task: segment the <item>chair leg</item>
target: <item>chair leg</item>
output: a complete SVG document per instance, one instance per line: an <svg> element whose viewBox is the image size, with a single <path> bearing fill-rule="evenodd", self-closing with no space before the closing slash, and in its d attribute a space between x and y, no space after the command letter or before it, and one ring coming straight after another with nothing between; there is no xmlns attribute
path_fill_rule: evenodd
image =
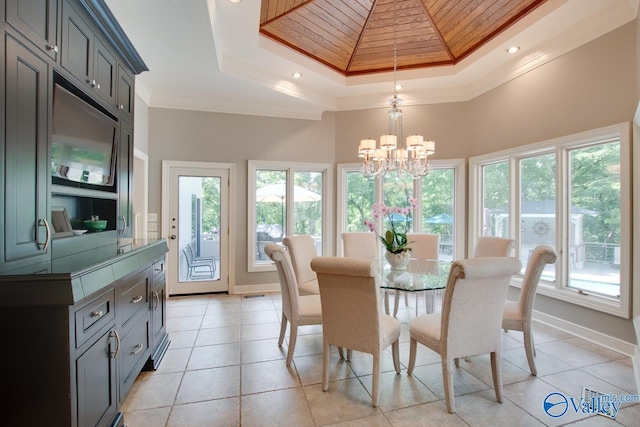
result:
<svg viewBox="0 0 640 427"><path fill-rule="evenodd" d="M455 367L458 368L459 368L459 358L455 358L454 361Z"/></svg>
<svg viewBox="0 0 640 427"><path fill-rule="evenodd" d="M323 344L323 372L322 389L324 392L328 391L329 381L329 373L330 355L331 347L328 342L324 341Z"/></svg>
<svg viewBox="0 0 640 427"><path fill-rule="evenodd" d="M372 388L372 406L377 408L379 397L379 389L380 367L380 352L373 355Z"/></svg>
<svg viewBox="0 0 640 427"><path fill-rule="evenodd" d="M455 411L455 405L454 396L452 368L453 361L450 359L442 360L442 371L443 375L444 391L447 409L449 413L453 414Z"/></svg>
<svg viewBox="0 0 640 427"><path fill-rule="evenodd" d="M400 291L396 289L395 293L394 304L394 308L393 317L397 317L398 308L399 308Z"/></svg>
<svg viewBox="0 0 640 427"><path fill-rule="evenodd" d="M352 349L347 349L347 360L350 361L352 360Z"/></svg>
<svg viewBox="0 0 640 427"><path fill-rule="evenodd" d="M417 345L417 341L412 338L410 340L410 347L409 362L407 370L407 375L411 375L414 369L416 356Z"/></svg>
<svg viewBox="0 0 640 427"><path fill-rule="evenodd" d="M389 307L389 291L385 290L384 295L384 302L385 312L387 315L390 314Z"/></svg>
<svg viewBox="0 0 640 427"><path fill-rule="evenodd" d="M503 401L503 392L501 376L501 357L500 352L496 351L490 353L491 365L494 387L496 396L496 400L500 403L504 402Z"/></svg>
<svg viewBox="0 0 640 427"><path fill-rule="evenodd" d="M532 331L528 328L524 327L523 332L524 342L527 359L529 365L530 371L533 376L537 376L537 370L535 364L535 348L533 340L533 336Z"/></svg>
<svg viewBox="0 0 640 427"><path fill-rule="evenodd" d="M297 326L292 323L290 327L289 347L288 349L286 362L286 366L290 366L292 360L295 347L297 338Z"/></svg>
<svg viewBox="0 0 640 427"><path fill-rule="evenodd" d="M404 293L405 306L408 306L408 294L409 293L405 292Z"/></svg>
<svg viewBox="0 0 640 427"><path fill-rule="evenodd" d="M287 319L284 313L283 312L281 322L281 326L278 344L279 347L281 347L283 343L286 330L287 320Z"/></svg>
<svg viewBox="0 0 640 427"><path fill-rule="evenodd" d="M399 358L399 339L392 343L392 353L393 357L394 367L397 373L400 374L401 370Z"/></svg>
<svg viewBox="0 0 640 427"><path fill-rule="evenodd" d="M338 350L340 359L344 359L343 347L342 349L342 347L338 347Z"/></svg>

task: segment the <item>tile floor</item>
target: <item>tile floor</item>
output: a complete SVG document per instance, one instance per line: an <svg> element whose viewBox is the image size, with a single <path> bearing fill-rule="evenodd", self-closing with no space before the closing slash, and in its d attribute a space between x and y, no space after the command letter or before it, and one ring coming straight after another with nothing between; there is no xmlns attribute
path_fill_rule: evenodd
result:
<svg viewBox="0 0 640 427"><path fill-rule="evenodd" d="M631 404L622 407L614 420L598 415L568 413L558 418L551 418L543 410L542 402L547 395L555 391L579 398L583 385L616 395L637 393L631 360L622 355L542 324L535 324L538 377L529 374L520 332L503 333L503 379L505 398L502 404L495 402L488 356L477 356L462 362L454 375L456 414L446 412L439 356L422 346L418 349L416 368L413 376L406 375L409 347L408 320L416 314L411 297L407 308L401 301L398 317L402 321L401 352L402 374L395 373L389 348L382 365L379 408L371 407L371 356L355 352L351 362L341 361L334 350L329 392L321 391L322 330L318 325L300 328L292 367L285 367L286 344L280 349L277 344L281 302L279 293L255 297L216 295L169 298L167 310L171 345L158 371L141 373L123 404L124 419L128 427L153 426L336 426L521 426L548 425L603 426L640 426L640 404Z"/></svg>

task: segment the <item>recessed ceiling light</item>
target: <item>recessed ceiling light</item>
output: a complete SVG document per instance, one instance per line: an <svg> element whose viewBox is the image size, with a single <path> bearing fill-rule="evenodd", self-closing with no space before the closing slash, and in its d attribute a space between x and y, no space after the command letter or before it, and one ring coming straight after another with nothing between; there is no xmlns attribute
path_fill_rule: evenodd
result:
<svg viewBox="0 0 640 427"><path fill-rule="evenodd" d="M238 3L242 0L229 0L230 2L234 3Z"/></svg>
<svg viewBox="0 0 640 427"><path fill-rule="evenodd" d="M401 84L396 84L395 88L396 90L397 91L402 89L403 87L403 85Z"/></svg>
<svg viewBox="0 0 640 427"><path fill-rule="evenodd" d="M513 46L507 49L507 51L508 53L513 54L519 51L520 49L521 48L517 46Z"/></svg>
<svg viewBox="0 0 640 427"><path fill-rule="evenodd" d="M296 79L298 79L302 77L302 74L299 72L294 72L293 74L292 72L292 77Z"/></svg>

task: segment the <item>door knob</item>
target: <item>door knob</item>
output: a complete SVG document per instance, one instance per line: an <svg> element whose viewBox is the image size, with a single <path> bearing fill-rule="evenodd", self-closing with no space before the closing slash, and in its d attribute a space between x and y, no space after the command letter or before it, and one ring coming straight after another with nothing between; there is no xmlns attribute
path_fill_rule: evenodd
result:
<svg viewBox="0 0 640 427"><path fill-rule="evenodd" d="M170 239L173 240L177 239L176 238L176 235L170 235Z"/></svg>

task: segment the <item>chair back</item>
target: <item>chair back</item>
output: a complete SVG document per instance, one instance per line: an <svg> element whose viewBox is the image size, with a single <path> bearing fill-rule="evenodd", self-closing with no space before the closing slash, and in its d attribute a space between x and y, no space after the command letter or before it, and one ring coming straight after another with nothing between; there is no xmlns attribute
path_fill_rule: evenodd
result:
<svg viewBox="0 0 640 427"><path fill-rule="evenodd" d="M551 264L555 263L557 259L557 255L554 249L547 245L538 245L533 251L528 262L523 281L521 291L519 302L519 308L521 312L521 319L530 318L532 313L537 287L542 273L547 264Z"/></svg>
<svg viewBox="0 0 640 427"><path fill-rule="evenodd" d="M265 252L274 262L277 268L279 277L282 296L282 310L288 319L292 319L292 315L297 316L299 304L298 297L298 285L291 261L288 251L284 248L274 243L265 244Z"/></svg>
<svg viewBox="0 0 640 427"><path fill-rule="evenodd" d="M378 255L378 240L376 234L372 232L347 232L342 233L343 251L344 257L365 259L374 260Z"/></svg>
<svg viewBox="0 0 640 427"><path fill-rule="evenodd" d="M372 353L377 352L381 348L380 303L380 298L376 281L372 260L340 257L317 257L312 260L311 267L317 273L323 317L323 333L328 343L334 345L354 350Z"/></svg>
<svg viewBox="0 0 640 427"><path fill-rule="evenodd" d="M287 247L295 275L298 283L305 283L316 279L316 274L311 270L310 263L313 258L317 256L315 245L315 243L312 237L308 235L298 235L283 238L283 244Z"/></svg>
<svg viewBox="0 0 640 427"><path fill-rule="evenodd" d="M447 359L494 352L500 349L503 308L511 277L520 271L521 263L518 259L509 257L483 257L454 261L451 267L443 301L441 331L442 347Z"/></svg>
<svg viewBox="0 0 640 427"><path fill-rule="evenodd" d="M473 258L484 257L508 257L512 249L516 247L517 242L513 239L507 238L488 236L480 236L476 244Z"/></svg>
<svg viewBox="0 0 640 427"><path fill-rule="evenodd" d="M407 233L407 241L413 242L408 245L411 249L412 257L421 260L437 260L439 257L439 250L440 234L414 233Z"/></svg>

